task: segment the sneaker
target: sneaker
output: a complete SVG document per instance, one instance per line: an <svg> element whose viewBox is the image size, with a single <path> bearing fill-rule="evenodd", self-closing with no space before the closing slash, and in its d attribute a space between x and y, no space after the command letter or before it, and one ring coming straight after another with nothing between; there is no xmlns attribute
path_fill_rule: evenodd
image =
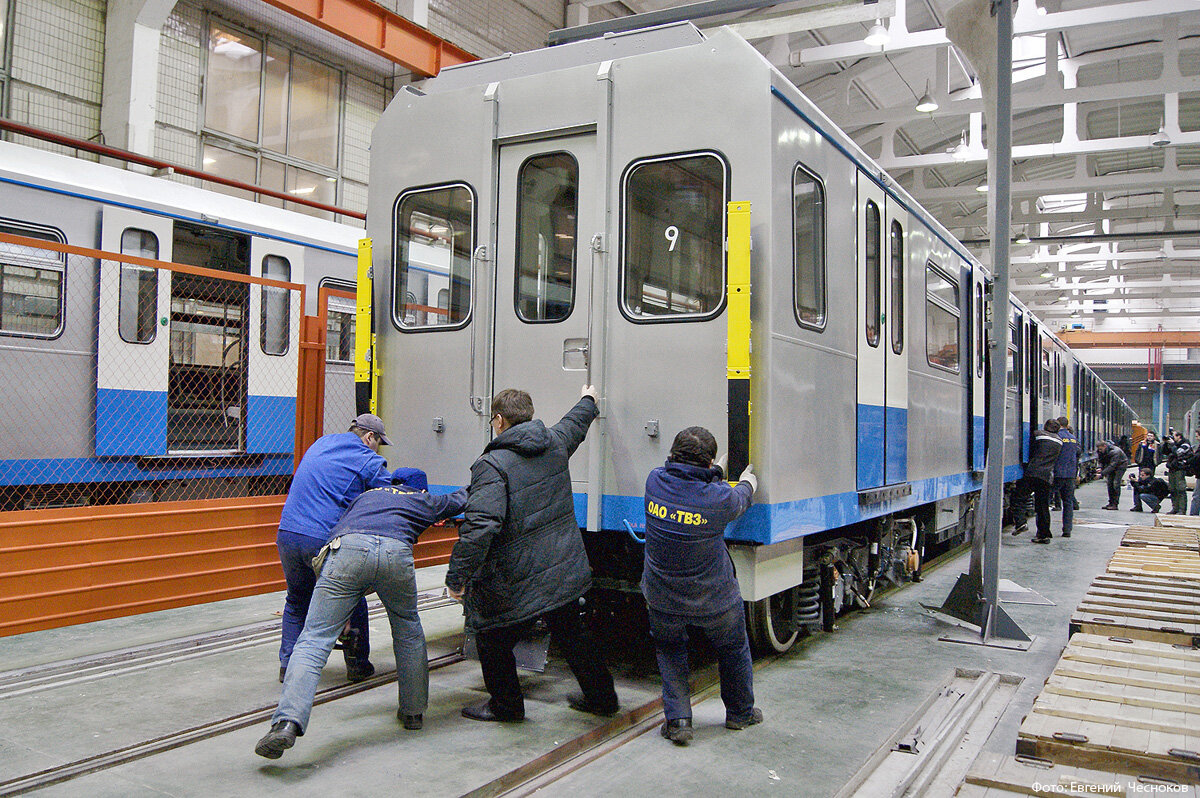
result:
<svg viewBox="0 0 1200 798"><path fill-rule="evenodd" d="M374 675L375 671L373 664L368 661L364 666L352 665L347 663L346 675L349 682L354 683L363 681Z"/></svg>
<svg viewBox="0 0 1200 798"><path fill-rule="evenodd" d="M281 757L283 752L293 746L300 732L300 728L296 722L288 720L281 720L273 724L269 732L256 743L255 754L270 759L277 759Z"/></svg>
<svg viewBox="0 0 1200 798"><path fill-rule="evenodd" d="M759 708L755 707L751 711L748 717L741 719L732 718L727 716L725 723L725 728L733 730L742 730L752 725L760 724L763 720L763 716L762 712Z"/></svg>
<svg viewBox="0 0 1200 798"><path fill-rule="evenodd" d="M596 705L589 701L585 696L580 693L570 693L566 698L568 706L572 709L578 711L604 717L611 717L617 713L619 709L619 705L614 702L611 706L607 705Z"/></svg>
<svg viewBox="0 0 1200 798"><path fill-rule="evenodd" d="M1023 533L1028 530L1028 526L1026 522L1022 522L1014 526L1013 530L1012 535L1018 535Z"/></svg>
<svg viewBox="0 0 1200 798"><path fill-rule="evenodd" d="M419 713L415 714L405 714L402 709L397 709L397 717L402 723L404 729L409 730L421 730L423 727L423 714Z"/></svg>
<svg viewBox="0 0 1200 798"><path fill-rule="evenodd" d="M686 746L692 739L692 720L689 718L684 718L664 721L660 728L660 732L661 736L680 746Z"/></svg>

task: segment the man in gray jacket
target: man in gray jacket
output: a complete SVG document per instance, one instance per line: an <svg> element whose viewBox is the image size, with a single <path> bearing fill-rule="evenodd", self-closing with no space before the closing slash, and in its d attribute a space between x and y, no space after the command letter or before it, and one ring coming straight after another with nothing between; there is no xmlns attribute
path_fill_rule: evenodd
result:
<svg viewBox="0 0 1200 798"><path fill-rule="evenodd" d="M447 569L446 584L453 598L464 600L467 626L474 630L483 677L491 699L462 709L463 717L483 721L518 722L524 719L524 703L512 649L539 618L544 619L583 692L567 698L572 709L599 715L614 715L619 706L611 675L580 616L580 600L591 586L591 572L575 513L568 463L598 412L595 389L584 385L580 401L550 429L533 417L533 402L527 393L509 388L493 397L491 425L495 436L472 467L464 520Z"/></svg>

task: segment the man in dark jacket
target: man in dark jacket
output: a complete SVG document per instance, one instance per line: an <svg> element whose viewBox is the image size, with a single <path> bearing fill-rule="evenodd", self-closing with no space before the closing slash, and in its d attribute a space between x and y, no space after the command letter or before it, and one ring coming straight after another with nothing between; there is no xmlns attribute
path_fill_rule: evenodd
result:
<svg viewBox="0 0 1200 798"><path fill-rule="evenodd" d="M660 734L678 745L685 745L693 738L687 645L689 625L702 631L717 651L722 698L726 712L726 728L737 730L762 722L762 712L754 706L752 666L741 593L724 539L724 528L747 510L758 481L748 464L734 487L724 481L722 467L712 464L718 447L712 434L704 427L688 427L676 435L666 464L650 472L645 489L646 540L642 584L660 671L665 719Z"/></svg>
<svg viewBox="0 0 1200 798"><path fill-rule="evenodd" d="M1153 476L1153 471L1148 468L1140 468L1139 476L1129 475L1129 481L1133 489L1134 497L1133 512L1143 512L1143 503L1147 506L1151 512L1158 512L1162 502L1170 493L1169 487L1163 479Z"/></svg>
<svg viewBox="0 0 1200 798"><path fill-rule="evenodd" d="M1025 467L1023 476L1017 483L1013 499L1014 507L1023 504L1029 494L1033 493L1037 524L1037 531L1033 543L1048 543L1052 536L1050 530L1051 519L1049 506L1054 480L1054 470L1064 443L1058 434L1060 428L1057 419L1049 419L1035 435L1030 450L1029 460ZM1023 525L1018 523L1015 534L1022 530Z"/></svg>
<svg viewBox="0 0 1200 798"><path fill-rule="evenodd" d="M1073 527L1074 497L1081 456L1081 448L1065 417L1058 418L1060 428L1058 434L1063 444L1054 467L1054 491L1060 500L1062 512L1062 537L1070 537Z"/></svg>
<svg viewBox="0 0 1200 798"><path fill-rule="evenodd" d="M1172 505L1171 514L1183 514L1187 513L1186 473L1190 464L1191 448L1181 431L1174 431L1168 445L1166 458L1167 478Z"/></svg>
<svg viewBox="0 0 1200 798"><path fill-rule="evenodd" d="M466 489L447 495L434 496L412 485L424 485L424 473L409 471L408 483L372 489L359 495L333 530L320 567L303 632L296 643L287 668L282 693L268 733L259 740L254 751L261 756L276 760L306 732L319 676L340 632L356 605L369 592L375 591L385 606L392 631L399 695L397 715L406 730L420 730L428 700L428 665L425 639L417 608L416 582L412 549L420 533L435 522L459 514L466 504Z"/></svg>
<svg viewBox="0 0 1200 798"><path fill-rule="evenodd" d="M613 715L619 708L612 677L580 616L579 601L591 585L591 572L575 513L568 460L586 436L589 425L598 414L595 389L585 385L580 401L552 428L533 418L533 402L526 392L508 388L493 398L491 426L496 435L473 465L464 522L451 555L445 582L452 596L464 600L467 626L474 630L483 677L491 699L462 709L463 717L484 721L518 722L524 719L524 703L512 649L540 617L545 621L583 692L567 698L572 709L600 715Z"/></svg>
<svg viewBox="0 0 1200 798"><path fill-rule="evenodd" d="M1101 467L1101 477L1106 480L1109 502L1103 509L1110 510L1119 510L1119 499L1123 475L1129 464L1128 457L1117 447L1109 441L1102 441L1096 446L1098 459Z"/></svg>

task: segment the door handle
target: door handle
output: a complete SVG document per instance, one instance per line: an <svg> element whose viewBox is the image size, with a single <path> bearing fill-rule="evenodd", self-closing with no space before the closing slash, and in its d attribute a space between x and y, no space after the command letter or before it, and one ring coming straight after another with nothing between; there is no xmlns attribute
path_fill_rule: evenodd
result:
<svg viewBox="0 0 1200 798"><path fill-rule="evenodd" d="M564 370L573 371L585 371L589 368L590 354L590 340L586 338L569 338L564 340L563 347L562 366Z"/></svg>

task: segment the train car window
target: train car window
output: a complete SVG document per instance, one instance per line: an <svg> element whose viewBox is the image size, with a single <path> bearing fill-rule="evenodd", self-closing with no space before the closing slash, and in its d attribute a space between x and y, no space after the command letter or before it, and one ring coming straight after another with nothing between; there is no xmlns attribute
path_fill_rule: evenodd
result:
<svg viewBox="0 0 1200 798"><path fill-rule="evenodd" d="M394 221L393 321L399 329L412 332L464 327L469 319L471 295L471 260L474 244L475 221L473 192L466 184L455 184L406 192L397 199Z"/></svg>
<svg viewBox="0 0 1200 798"><path fill-rule="evenodd" d="M1006 386L1009 391L1015 393L1017 392L1019 381L1019 372L1018 367L1019 361L1018 354L1018 350L1015 344L1010 343L1007 349L1007 369L1006 373L1007 377ZM1016 330L1010 330L1011 334L1015 336Z"/></svg>
<svg viewBox="0 0 1200 798"><path fill-rule="evenodd" d="M1044 346L1041 350L1041 395L1044 400L1050 401L1052 394L1052 379L1051 356L1050 352Z"/></svg>
<svg viewBox="0 0 1200 798"><path fill-rule="evenodd" d="M959 321L960 317L959 302L959 287L955 281L930 261L926 268L926 311L927 359L930 365L955 372L959 372Z"/></svg>
<svg viewBox="0 0 1200 798"><path fill-rule="evenodd" d="M727 171L724 161L713 153L665 157L637 162L628 169L622 187L623 226L621 284L621 310L632 321L699 320L717 315L725 303L725 264L724 251L727 193Z"/></svg>
<svg viewBox="0 0 1200 798"><path fill-rule="evenodd" d="M339 363L353 363L355 354L356 300L330 294L327 298L326 311L326 362ZM356 289L353 284L330 280L321 280L321 288L327 287L354 293Z"/></svg>
<svg viewBox="0 0 1200 798"><path fill-rule="evenodd" d="M138 264L122 263L120 269L118 296L118 333L124 342L144 344L152 342L156 338L157 326L158 270L152 267ZM159 253L158 237L150 231L128 228L122 232L120 240L120 253L157 260Z"/></svg>
<svg viewBox="0 0 1200 798"><path fill-rule="evenodd" d="M874 347L878 346L880 335L880 319L881 261L881 227L879 207L873 202L868 200L865 207L864 222L865 296L864 319L866 339L869 346Z"/></svg>
<svg viewBox="0 0 1200 798"><path fill-rule="evenodd" d="M564 320L572 313L575 297L577 218L578 165L570 153L558 152L533 156L522 164L518 173L515 307L518 318L529 323L555 322Z"/></svg>
<svg viewBox="0 0 1200 798"><path fill-rule="evenodd" d="M984 377L985 337L985 322L983 284L977 283L975 287L976 365L976 373L978 377Z"/></svg>
<svg viewBox="0 0 1200 798"><path fill-rule="evenodd" d="M891 293L889 307L890 339L892 350L895 354L902 354L904 346L904 233L899 221L893 220L890 227L890 252L889 256L890 268Z"/></svg>
<svg viewBox="0 0 1200 798"><path fill-rule="evenodd" d="M264 353L270 355L282 355L287 352L289 345L290 315L290 289L273 286L260 286L261 305L260 328L260 345ZM274 255L265 255L262 264L262 277L267 279L291 281L291 264L285 257Z"/></svg>
<svg viewBox="0 0 1200 798"><path fill-rule="evenodd" d="M28 337L54 337L62 331L63 288L66 256L57 252L12 244L0 244L0 334ZM48 230L0 223L0 233L65 243L61 236Z"/></svg>
<svg viewBox="0 0 1200 798"><path fill-rule="evenodd" d="M797 320L801 326L823 331L826 321L826 257L825 252L826 208L824 188L818 178L797 164L794 171L793 182L794 301L794 308Z"/></svg>

